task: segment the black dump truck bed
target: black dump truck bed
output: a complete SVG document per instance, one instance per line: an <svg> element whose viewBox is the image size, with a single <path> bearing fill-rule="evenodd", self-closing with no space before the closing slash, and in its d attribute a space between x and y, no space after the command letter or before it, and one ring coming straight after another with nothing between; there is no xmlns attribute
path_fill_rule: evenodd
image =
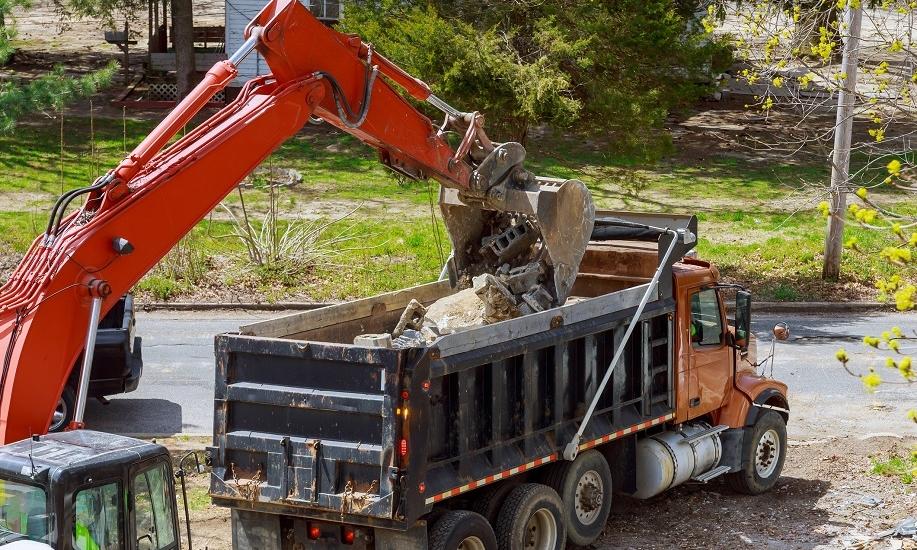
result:
<svg viewBox="0 0 917 550"><path fill-rule="evenodd" d="M217 336L212 495L216 503L237 508L407 530L436 503L556 460L576 431L616 350L625 344L625 352L581 441L584 449L666 421L674 417L671 264L666 269L629 342L621 340L667 243L607 241L590 243L571 300L562 307L440 337L430 345L399 349L354 346L357 335L390 331L412 298L427 305L453 292L447 280L243 327L240 333ZM694 217L666 217L666 226L696 228Z"/></svg>

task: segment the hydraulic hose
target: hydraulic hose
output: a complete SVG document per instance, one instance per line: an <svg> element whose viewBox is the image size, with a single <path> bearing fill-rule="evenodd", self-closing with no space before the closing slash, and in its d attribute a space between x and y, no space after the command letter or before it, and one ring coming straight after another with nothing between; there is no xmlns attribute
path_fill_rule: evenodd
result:
<svg viewBox="0 0 917 550"><path fill-rule="evenodd" d="M317 71L315 75L327 80L331 88L333 97L339 118L346 127L356 129L362 126L367 116L371 102L372 88L378 73L378 67L372 65L372 49L370 46L367 53L365 85L359 113L353 113L342 88L337 80L329 73L322 71Z"/></svg>
<svg viewBox="0 0 917 550"><path fill-rule="evenodd" d="M75 189L63 194L56 202L52 209L50 218L45 233L47 237L52 237L56 236L65 211L73 199L81 195L102 189L110 183L113 179L111 173L101 177L91 186Z"/></svg>

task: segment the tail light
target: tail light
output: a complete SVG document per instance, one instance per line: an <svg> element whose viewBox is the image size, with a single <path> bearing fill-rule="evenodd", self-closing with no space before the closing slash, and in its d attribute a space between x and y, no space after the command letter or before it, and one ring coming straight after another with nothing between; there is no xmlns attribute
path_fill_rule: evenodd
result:
<svg viewBox="0 0 917 550"><path fill-rule="evenodd" d="M342 529L342 542L347 545L352 545L355 541L355 531L353 527L343 526Z"/></svg>
<svg viewBox="0 0 917 550"><path fill-rule="evenodd" d="M308 537L312 540L318 540L321 535L321 529L319 525L310 523L308 526Z"/></svg>

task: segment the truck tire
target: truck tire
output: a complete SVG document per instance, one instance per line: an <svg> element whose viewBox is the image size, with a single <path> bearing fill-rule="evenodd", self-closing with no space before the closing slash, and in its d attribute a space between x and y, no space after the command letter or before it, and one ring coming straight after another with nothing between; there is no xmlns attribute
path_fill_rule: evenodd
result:
<svg viewBox="0 0 917 550"><path fill-rule="evenodd" d="M519 483L511 479L497 484L497 485L481 490L479 495L475 495L471 510L483 516L492 526L496 525L498 516L504 501L509 494Z"/></svg>
<svg viewBox="0 0 917 550"><path fill-rule="evenodd" d="M496 528L496 536L500 550L563 550L566 546L566 530L563 519L563 503L555 490L545 485L533 483L527 483L517 487L509 494L498 516Z"/></svg>
<svg viewBox="0 0 917 550"><path fill-rule="evenodd" d="M73 419L75 408L75 390L68 384L64 389L52 416L51 423L48 430L51 433L63 431L70 423Z"/></svg>
<svg viewBox="0 0 917 550"><path fill-rule="evenodd" d="M493 529L484 517L477 513L465 510L451 510L442 515L433 526L430 532L429 545L430 550L497 550L498 546Z"/></svg>
<svg viewBox="0 0 917 550"><path fill-rule="evenodd" d="M725 475L728 485L735 491L751 495L761 494L771 489L779 478L783 467L787 449L786 424L783 417L775 411L768 410L758 416L754 425L746 430L742 452L742 470Z"/></svg>
<svg viewBox="0 0 917 550"><path fill-rule="evenodd" d="M572 462L567 461L554 465L544 478L545 484L556 490L563 503L563 511L568 540L579 546L587 546L594 542L602 533L611 510L612 500L612 479L609 466L605 458L599 451L593 449L581 454Z"/></svg>

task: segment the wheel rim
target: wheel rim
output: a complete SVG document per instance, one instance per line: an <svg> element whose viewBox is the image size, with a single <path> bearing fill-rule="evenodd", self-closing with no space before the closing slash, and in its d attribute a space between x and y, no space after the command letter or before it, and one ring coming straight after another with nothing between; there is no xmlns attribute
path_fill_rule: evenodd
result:
<svg viewBox="0 0 917 550"><path fill-rule="evenodd" d="M543 508L536 511L528 520L525 527L524 540L524 548L528 550L554 550L557 543L558 530L556 520L554 516L549 510Z"/></svg>
<svg viewBox="0 0 917 550"><path fill-rule="evenodd" d="M773 474L777 467L779 457L781 452L779 436L775 429L770 429L761 436L757 445L755 463L756 473L762 478L768 478Z"/></svg>
<svg viewBox="0 0 917 550"><path fill-rule="evenodd" d="M600 475L595 470L589 470L582 475L578 480L575 494L575 510L578 521L584 525L590 525L598 519L604 502L604 489L602 480Z"/></svg>
<svg viewBox="0 0 917 550"><path fill-rule="evenodd" d="M486 550L486 547L481 539L475 536L471 536L462 540L458 545L457 550Z"/></svg>
<svg viewBox="0 0 917 550"><path fill-rule="evenodd" d="M51 424L48 431L57 431L62 428L68 414L68 409L67 404L62 396L58 402L53 414Z"/></svg>

